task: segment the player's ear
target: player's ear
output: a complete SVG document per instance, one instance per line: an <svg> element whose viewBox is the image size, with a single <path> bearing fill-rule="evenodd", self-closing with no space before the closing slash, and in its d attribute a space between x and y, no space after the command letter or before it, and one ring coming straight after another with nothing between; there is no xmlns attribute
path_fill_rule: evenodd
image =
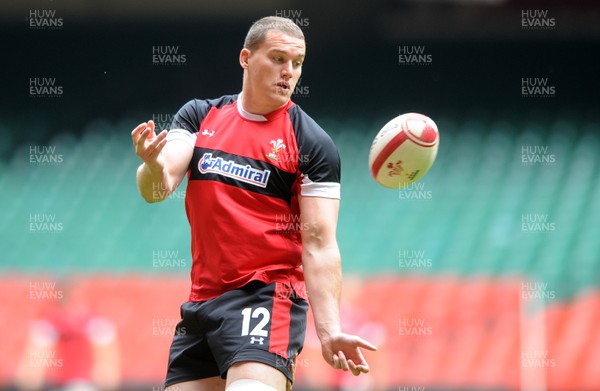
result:
<svg viewBox="0 0 600 391"><path fill-rule="evenodd" d="M251 53L249 49L245 48L243 48L240 53L240 57L239 58L240 64L243 69L247 69L248 67L248 60L250 56Z"/></svg>

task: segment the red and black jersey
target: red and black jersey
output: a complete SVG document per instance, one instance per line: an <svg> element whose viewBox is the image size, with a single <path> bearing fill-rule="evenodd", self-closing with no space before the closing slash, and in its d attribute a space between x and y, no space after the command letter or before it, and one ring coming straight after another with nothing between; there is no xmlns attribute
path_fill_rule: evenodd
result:
<svg viewBox="0 0 600 391"><path fill-rule="evenodd" d="M195 147L189 169L185 203L192 239L191 301L205 301L216 297L227 291L241 287L254 279L268 283L277 281L291 283L297 286L304 281L301 266L301 226L297 195L340 198L340 161L338 152L332 140L316 122L291 101L282 108L263 116L244 111L241 96L231 95L212 100L193 100L185 104L175 115L168 138L169 142L176 140L187 142Z"/></svg>

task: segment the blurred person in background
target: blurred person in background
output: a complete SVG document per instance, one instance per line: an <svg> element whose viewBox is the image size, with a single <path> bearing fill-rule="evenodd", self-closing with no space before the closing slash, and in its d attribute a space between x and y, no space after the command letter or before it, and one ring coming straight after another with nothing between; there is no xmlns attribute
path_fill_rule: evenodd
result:
<svg viewBox="0 0 600 391"><path fill-rule="evenodd" d="M116 326L111 320L94 314L86 304L69 301L64 297L58 301L49 301L50 305L29 325L27 340L19 362L15 380L16 387L20 390L56 390L79 391L117 390L120 383L120 357Z"/></svg>

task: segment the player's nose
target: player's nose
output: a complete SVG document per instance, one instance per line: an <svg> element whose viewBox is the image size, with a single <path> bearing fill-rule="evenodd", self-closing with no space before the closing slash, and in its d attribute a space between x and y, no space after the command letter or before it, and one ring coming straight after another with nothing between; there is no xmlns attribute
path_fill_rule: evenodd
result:
<svg viewBox="0 0 600 391"><path fill-rule="evenodd" d="M281 76L282 78L287 80L291 78L293 75L293 69L292 62L290 61L288 61L283 64L282 65L281 72Z"/></svg>

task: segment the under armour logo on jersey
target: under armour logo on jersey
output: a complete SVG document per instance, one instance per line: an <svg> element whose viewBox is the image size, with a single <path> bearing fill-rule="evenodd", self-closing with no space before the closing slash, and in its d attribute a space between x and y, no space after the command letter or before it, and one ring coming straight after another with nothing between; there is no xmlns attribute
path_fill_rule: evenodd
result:
<svg viewBox="0 0 600 391"><path fill-rule="evenodd" d="M263 345L264 338L262 337L257 338L253 336L252 336L250 340L250 343L253 344L256 342L259 342L260 345Z"/></svg>
<svg viewBox="0 0 600 391"><path fill-rule="evenodd" d="M214 135L215 131L213 130L209 130L205 128L202 132L201 135L212 137Z"/></svg>

